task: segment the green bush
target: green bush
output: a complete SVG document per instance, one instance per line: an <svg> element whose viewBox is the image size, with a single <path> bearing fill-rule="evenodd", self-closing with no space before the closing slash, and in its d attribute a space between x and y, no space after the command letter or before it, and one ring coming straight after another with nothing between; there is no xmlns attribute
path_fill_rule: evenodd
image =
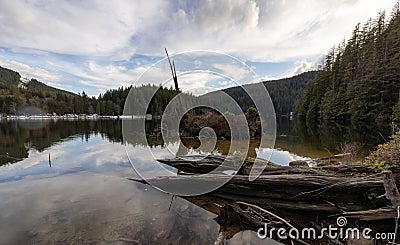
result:
<svg viewBox="0 0 400 245"><path fill-rule="evenodd" d="M365 163L371 167L378 170L383 170L388 169L392 167L400 167L400 131L393 135L391 140L388 142L377 146L377 150L373 152L365 159Z"/></svg>

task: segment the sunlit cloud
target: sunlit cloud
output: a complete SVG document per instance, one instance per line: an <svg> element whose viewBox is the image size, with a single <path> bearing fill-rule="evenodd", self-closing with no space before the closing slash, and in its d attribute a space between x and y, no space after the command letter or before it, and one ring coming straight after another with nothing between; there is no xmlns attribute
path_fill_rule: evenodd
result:
<svg viewBox="0 0 400 245"><path fill-rule="evenodd" d="M93 96L107 89L133 84L137 77L154 62L164 57L164 46L173 54L190 50L211 50L230 54L244 61L273 64L274 69L291 63L291 69L280 69L278 73L265 66L253 65L258 75L264 78L277 78L293 75L313 68L322 55L334 45L349 37L355 25L377 15L378 11L385 10L390 11L396 1L356 0L323 1L311 0L280 1L276 0L260 1L256 0L222 1L125 1L121 0L112 2L92 0L83 2L69 1L45 2L17 1L0 1L0 65L14 69L30 77L35 77L49 84L58 84L65 89L71 89L75 92L86 90Z"/></svg>
<svg viewBox="0 0 400 245"><path fill-rule="evenodd" d="M56 74L50 72L43 68L29 66L29 65L13 60L4 60L0 59L0 66L6 67L14 70L19 72L23 77L31 78L35 78L40 80L51 81L56 81L60 79L60 76Z"/></svg>
<svg viewBox="0 0 400 245"><path fill-rule="evenodd" d="M302 61L297 61L294 63L294 67L292 72L291 75L297 75L311 70L315 70L317 67L316 68L315 63L306 61L304 60L300 60Z"/></svg>

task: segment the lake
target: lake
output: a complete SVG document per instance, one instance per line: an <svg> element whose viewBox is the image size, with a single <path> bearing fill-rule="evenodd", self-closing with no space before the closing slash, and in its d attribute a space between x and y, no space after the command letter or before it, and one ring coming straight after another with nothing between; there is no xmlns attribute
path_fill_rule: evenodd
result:
<svg viewBox="0 0 400 245"><path fill-rule="evenodd" d="M1 120L0 125L0 244L56 243L81 244L98 243L107 244L213 244L220 229L216 214L200 205L198 200L173 196L159 191L147 185L132 181L127 178L138 178L127 157L122 137L121 120L73 121L62 120L30 121L25 120L13 121ZM285 166L291 161L329 156L340 152L346 143L359 142L358 158L364 156L378 143L382 142L389 132L375 128L358 130L337 125L315 128L285 119L279 119L276 146L271 161ZM255 231L238 231L233 237L229 237L228 244L265 244L266 240L260 240ZM131 160L145 163L149 160L145 146L139 144L134 146L137 152L143 152ZM151 137L148 142L156 153L165 146L161 138ZM217 141L217 152L225 155L229 147L229 141ZM249 156L254 156L258 145L258 140L251 140ZM199 141L186 139L185 144L190 147L196 147Z"/></svg>

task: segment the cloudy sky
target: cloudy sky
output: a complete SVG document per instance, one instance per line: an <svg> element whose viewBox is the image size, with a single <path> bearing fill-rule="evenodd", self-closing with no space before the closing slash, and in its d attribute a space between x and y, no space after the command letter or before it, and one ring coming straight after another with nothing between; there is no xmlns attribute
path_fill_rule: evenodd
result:
<svg viewBox="0 0 400 245"><path fill-rule="evenodd" d="M82 1L42 0L0 1L0 66L14 69L29 79L33 77L50 85L76 92L86 91L89 95L96 95L108 89L133 84L141 73L155 62L165 57L164 46L173 54L193 50L208 50L226 53L235 57L249 65L260 77L270 79L290 76L315 67L322 55L350 34L355 25L377 15L378 11L385 10L390 11L397 0L334 0L330 1L308 0L236 0L218 1L206 0L190 1L176 0L172 1L158 0L115 1L91 0Z"/></svg>

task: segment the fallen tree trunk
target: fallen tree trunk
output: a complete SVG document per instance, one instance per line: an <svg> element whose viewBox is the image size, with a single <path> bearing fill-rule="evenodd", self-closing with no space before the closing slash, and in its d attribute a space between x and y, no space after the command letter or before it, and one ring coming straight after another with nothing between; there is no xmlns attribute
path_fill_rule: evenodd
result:
<svg viewBox="0 0 400 245"><path fill-rule="evenodd" d="M364 221L371 221L387 219L392 219L396 217L397 216L397 212L394 208L390 207L386 207L384 208L374 209L361 211L349 212L345 212L339 215L344 216L350 218L355 218Z"/></svg>
<svg viewBox="0 0 400 245"><path fill-rule="evenodd" d="M385 195L388 200L392 203L393 207L398 208L396 207L400 206L400 195L396 185L395 179L391 171L389 170L387 170L382 172L383 174L383 182L385 190Z"/></svg>
<svg viewBox="0 0 400 245"><path fill-rule="evenodd" d="M191 155L189 156L180 156L175 158L169 159L158 159L157 161L168 165L176 168L181 171L185 173L208 173L214 170L220 166L226 160L227 167L220 170L230 170L234 169L233 162L223 156L215 155Z"/></svg>
<svg viewBox="0 0 400 245"><path fill-rule="evenodd" d="M360 165L330 165L322 164L313 168L300 164L292 166L280 166L261 159L256 159L264 164L263 174L251 182L247 174L253 166L255 159L247 158L241 170L242 174L238 174L232 177L221 173L200 175L196 173L207 173L217 168L225 161L227 169L233 167L233 160L228 157L216 155L195 155L159 160L159 161L192 175L183 175L153 178L150 183L157 185L176 185L187 186L195 178L199 186L207 182L230 180L226 184L207 195L231 201L241 201L258 205L262 207L285 211L328 214L343 214L347 216L367 220L368 215L373 215L379 219L394 218L392 209L386 207L396 207L400 205L400 195L396 187L396 180L391 172L375 173L370 168ZM378 198L385 196L387 198Z"/></svg>
<svg viewBox="0 0 400 245"><path fill-rule="evenodd" d="M329 176L293 174L289 175L262 175L253 181L248 181L248 176L242 175L230 176L219 174L214 175L197 175L195 177L199 184L219 180L219 181L231 178L225 185L210 193L210 195L227 199L244 201L272 207L284 210L294 210L301 211L335 213L343 211L357 211L383 207L391 204L384 198L375 198L385 193L382 178L375 177L373 178L349 178ZM184 186L187 184L192 183L194 176L181 176L159 177L151 180L151 183L158 185L179 185Z"/></svg>
<svg viewBox="0 0 400 245"><path fill-rule="evenodd" d="M183 175L153 178L151 184L179 184L184 186L186 180L192 181L193 177L197 178L200 184L206 182L231 178L225 185L210 193L197 197L182 197L218 215L216 220L220 225L220 232L214 244L223 244L225 240L230 238L239 231L248 229L257 230L264 224L268 224L272 227L286 225L290 227L292 223L299 227L310 227L296 219L300 217L306 217L304 221L316 228L323 230L312 220L308 220L308 217L323 217L329 220L333 217L341 216L365 222L378 221L397 218L397 210L391 205L396 205L399 197L394 176L389 172L383 172L382 174L364 177L348 177L317 175L291 174L281 175L262 175L253 181L249 181L248 176L244 175L229 176L221 174L188 176ZM334 244L344 244L339 240L335 240ZM326 236L327 241L333 242L330 237ZM297 240L298 243L307 244L303 241ZM143 180L134 180L143 182Z"/></svg>
<svg viewBox="0 0 400 245"><path fill-rule="evenodd" d="M238 172L241 174L249 174L251 169L254 168L254 162L256 161L263 164L261 166L263 175L300 174L313 175L336 175L347 176L356 175L360 176L373 174L374 170L366 166L350 164L348 165L328 165L322 161L333 157L315 159L312 161L320 161L315 167L309 167L307 161L296 161L289 163L289 166L278 165L262 159L247 158ZM170 159L159 159L158 161L160 162L176 168L181 171L181 174L202 174L209 173L219 167L220 172L227 170L237 171L233 163L233 160L229 157L218 155L190 155L188 156L181 156ZM220 167L222 163L224 163L224 168ZM334 157L338 157L343 155L335 155Z"/></svg>

